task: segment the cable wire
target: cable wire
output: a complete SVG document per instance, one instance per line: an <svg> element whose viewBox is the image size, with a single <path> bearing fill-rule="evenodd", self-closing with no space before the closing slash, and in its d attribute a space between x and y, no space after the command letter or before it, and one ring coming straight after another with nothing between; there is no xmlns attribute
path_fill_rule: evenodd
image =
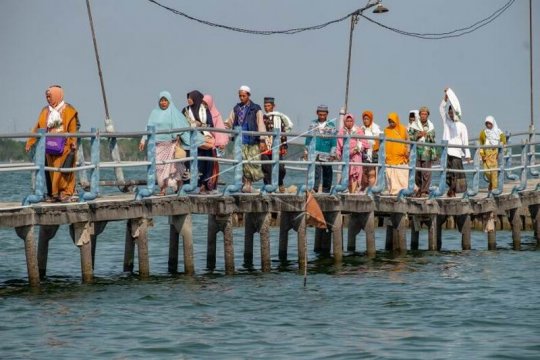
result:
<svg viewBox="0 0 540 360"><path fill-rule="evenodd" d="M174 8L169 7L154 0L148 0L149 2L175 14L207 26L215 27L231 31L255 35L292 35L307 31L320 30L330 25L338 23L343 21L354 15L358 15L370 22L383 28L402 35L412 37L429 40L437 40L460 37L471 33L489 24L500 16L514 4L516 0L509 0L500 8L487 17L480 20L468 26L450 31L437 33L419 33L402 30L383 24L364 15L360 9L351 12L337 19L328 21L324 23L316 25L280 30L254 30L220 24L194 17Z"/></svg>

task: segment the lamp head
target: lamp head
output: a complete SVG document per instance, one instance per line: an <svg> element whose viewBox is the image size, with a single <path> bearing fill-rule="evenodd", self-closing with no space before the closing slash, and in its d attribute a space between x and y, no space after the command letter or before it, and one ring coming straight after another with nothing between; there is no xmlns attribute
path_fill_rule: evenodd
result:
<svg viewBox="0 0 540 360"><path fill-rule="evenodd" d="M378 14L385 13L389 11L381 2L382 1L378 1L378 2L374 10L373 9L373 13Z"/></svg>

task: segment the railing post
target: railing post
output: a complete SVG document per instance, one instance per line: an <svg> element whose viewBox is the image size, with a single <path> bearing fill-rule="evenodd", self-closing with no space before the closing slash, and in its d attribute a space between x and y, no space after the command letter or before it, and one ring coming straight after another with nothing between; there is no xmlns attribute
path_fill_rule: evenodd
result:
<svg viewBox="0 0 540 360"><path fill-rule="evenodd" d="M442 150L440 163L441 163L442 170L439 182L439 186L434 188L430 188L430 193L429 198L431 199L442 196L446 192L447 188L446 180L447 170L448 145L448 140L442 140L442 146L443 150Z"/></svg>
<svg viewBox="0 0 540 360"><path fill-rule="evenodd" d="M521 158L521 163L520 178L521 180L519 185L513 187L511 194L515 195L517 192L525 190L527 185L527 181L528 159L528 153L529 145L528 143L524 143L523 145L522 143Z"/></svg>
<svg viewBox="0 0 540 360"><path fill-rule="evenodd" d="M155 190L156 174L156 141L155 126L147 126L147 131L151 132L148 136L147 147L147 158L150 163L147 167L147 188L137 188L135 199L140 200L145 197L152 196Z"/></svg>
<svg viewBox="0 0 540 360"><path fill-rule="evenodd" d="M92 127L91 132L92 132L91 141L91 162L94 167L91 172L90 187L90 192L82 192L78 200L83 201L94 200L99 194L100 165L100 134L98 129Z"/></svg>
<svg viewBox="0 0 540 360"><path fill-rule="evenodd" d="M368 188L367 191L367 195L372 197L375 194L381 193L385 189L386 185L385 173L386 167L385 160L386 154L385 150L386 142L385 136L380 133L379 138L378 163L377 170L377 180L376 185Z"/></svg>
<svg viewBox="0 0 540 360"><path fill-rule="evenodd" d="M505 172L504 168L505 160L504 151L505 147L501 144L499 144L498 151L498 172L497 176L498 180L497 188L492 190L491 194L494 196L499 196L503 191L504 182L505 176Z"/></svg>
<svg viewBox="0 0 540 360"><path fill-rule="evenodd" d="M46 140L45 129L38 129L39 138L36 143L35 147L34 158L34 162L38 168L35 174L35 185L34 194L31 194L25 197L22 202L22 205L29 205L33 203L38 203L44 199L45 189L46 189L45 166L45 144Z"/></svg>
<svg viewBox="0 0 540 360"><path fill-rule="evenodd" d="M234 130L238 133L235 136L233 154L234 158L237 162L233 165L234 171L233 184L226 186L224 191L224 195L231 195L229 194L240 192L242 188L243 170L242 145L242 139L243 133L241 127L237 126Z"/></svg>
<svg viewBox="0 0 540 360"><path fill-rule="evenodd" d="M464 199L478 195L479 187L480 165L480 152L478 147L476 145L476 149L475 154L473 160L473 164L475 172L474 173L471 187L467 186L467 190L464 194L463 197Z"/></svg>
<svg viewBox="0 0 540 360"><path fill-rule="evenodd" d="M315 155L316 134L311 136L311 139L307 147L308 155L308 166L306 174L306 182L299 189L297 195L301 195L308 191L310 191L313 189L315 181L315 169L316 153Z"/></svg>
<svg viewBox="0 0 540 360"><path fill-rule="evenodd" d="M400 190L397 196L398 200L400 200L404 197L412 195L414 193L415 181L415 176L417 169L416 170L417 150L417 142L411 144L409 156L409 169L408 188Z"/></svg>
<svg viewBox="0 0 540 360"><path fill-rule="evenodd" d="M505 168L511 168L513 163L512 152L512 146L510 146L510 143L511 133L507 132L506 135L507 143L505 147L506 149L506 154L504 155L505 163ZM519 176L508 171L504 171L505 175L508 180L518 180Z"/></svg>
<svg viewBox="0 0 540 360"><path fill-rule="evenodd" d="M184 195L187 193L193 192L198 193L199 190L198 185L199 174L198 163L198 148L199 144L197 140L200 136L198 132L195 128L190 128L190 158L193 158L190 162L190 184L185 184L178 190L178 194Z"/></svg>
<svg viewBox="0 0 540 360"><path fill-rule="evenodd" d="M271 184L264 185L262 189L263 193L270 193L275 192L278 188L279 177L280 155L279 157L280 150L281 128L274 128L272 136L273 137L272 144L272 167Z"/></svg>
<svg viewBox="0 0 540 360"><path fill-rule="evenodd" d="M343 138L343 144L342 157L341 161L344 163L341 167L341 182L333 187L331 190L331 195L334 195L339 192L342 192L348 189L349 182L350 162L350 145L349 147L351 137L348 135Z"/></svg>

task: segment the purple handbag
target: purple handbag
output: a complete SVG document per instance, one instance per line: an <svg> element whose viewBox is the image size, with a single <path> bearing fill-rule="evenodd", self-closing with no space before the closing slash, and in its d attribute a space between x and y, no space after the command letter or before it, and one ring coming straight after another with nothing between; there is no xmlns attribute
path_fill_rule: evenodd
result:
<svg viewBox="0 0 540 360"><path fill-rule="evenodd" d="M45 150L46 154L53 155L61 155L63 154L66 141L67 137L46 137L46 141Z"/></svg>

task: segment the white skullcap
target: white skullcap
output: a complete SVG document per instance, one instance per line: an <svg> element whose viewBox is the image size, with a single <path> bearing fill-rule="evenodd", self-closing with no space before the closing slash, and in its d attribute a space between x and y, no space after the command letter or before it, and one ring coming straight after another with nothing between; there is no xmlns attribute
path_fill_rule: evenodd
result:
<svg viewBox="0 0 540 360"><path fill-rule="evenodd" d="M246 86L247 85L242 85L239 89L239 91L244 91L250 94L251 92L251 91L250 87Z"/></svg>
<svg viewBox="0 0 540 360"><path fill-rule="evenodd" d="M485 119L486 124L487 123L490 122L488 123L494 124L494 120L495 121L494 117L490 115L491 116L487 116Z"/></svg>

